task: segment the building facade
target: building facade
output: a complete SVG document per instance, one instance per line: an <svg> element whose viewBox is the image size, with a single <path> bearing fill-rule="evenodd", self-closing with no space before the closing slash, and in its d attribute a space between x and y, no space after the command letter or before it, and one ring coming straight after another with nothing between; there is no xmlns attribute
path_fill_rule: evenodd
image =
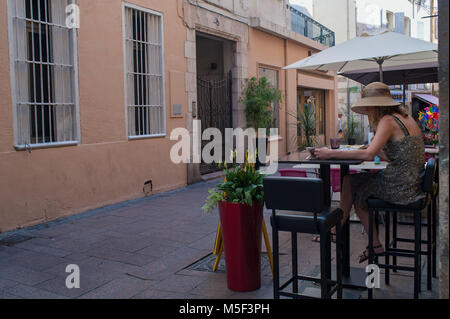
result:
<svg viewBox="0 0 450 319"><path fill-rule="evenodd" d="M296 33L290 27L290 11L285 0L242 1L134 0L0 0L0 98L0 232L33 225L102 206L174 189L199 181L208 169L206 165L191 163L174 164L170 158L170 150L177 141L169 138L175 128L184 128L193 133L193 120L201 120L202 124L220 127L246 128L244 107L240 102L244 79L265 76L283 92L284 99L275 108L274 121L279 129L279 154L297 151L297 105L302 96L315 95L320 102L322 140L332 135L335 124L335 78L332 74L302 73L294 70L284 71L284 66L327 47L323 44Z"/></svg>
<svg viewBox="0 0 450 319"><path fill-rule="evenodd" d="M334 31L336 44L344 42L363 34L375 34L386 31L396 32L431 42L437 42L437 17L432 17L437 11L437 2L432 0L398 0L394 1L386 0L337 0L333 1L315 0L290 0L291 4L299 7L307 14L314 18L317 22L325 24ZM338 76L338 85L337 94L338 98L337 113L341 120L341 127L345 130L348 123L347 119L351 114L350 107L360 99L361 84L344 77ZM417 84L406 87L406 98L407 106L411 107L412 98L416 92L421 93L436 94L439 86L431 84ZM355 118L360 124L360 135L358 139L359 144L367 142L369 129L366 117L354 114ZM403 91L402 85L392 87L392 94L403 96ZM339 124L336 130L340 129Z"/></svg>

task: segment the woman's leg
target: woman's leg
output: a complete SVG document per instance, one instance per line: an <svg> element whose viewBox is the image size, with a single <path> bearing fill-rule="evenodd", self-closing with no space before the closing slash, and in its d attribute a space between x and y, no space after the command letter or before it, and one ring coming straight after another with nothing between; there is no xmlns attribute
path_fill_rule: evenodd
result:
<svg viewBox="0 0 450 319"><path fill-rule="evenodd" d="M349 217L353 204L353 197L351 189L350 176L348 175L346 176L345 176L342 184L341 193L340 207L344 213L341 225L342 227Z"/></svg>
<svg viewBox="0 0 450 319"><path fill-rule="evenodd" d="M341 191L341 197L340 208L344 211L344 216L342 220L342 226L346 222L349 217L351 209L353 205L353 197L351 189L350 175L346 175L344 179ZM364 227L367 231L369 228L369 214L368 210L359 209L355 205L355 211ZM378 233L376 227L373 227L374 231L373 234L374 238L373 242L375 247L381 244L378 237ZM378 252L378 250L375 251Z"/></svg>
<svg viewBox="0 0 450 319"><path fill-rule="evenodd" d="M360 221L363 225L366 230L370 229L369 228L369 222L375 223L373 222L375 221L369 221L369 211L364 209L361 209L357 207L355 207L355 211L358 216ZM373 231L373 243L374 247L381 245L381 243L378 236L378 232L374 224ZM380 249L375 249L375 252L379 252L381 250L382 252L382 249L378 248Z"/></svg>

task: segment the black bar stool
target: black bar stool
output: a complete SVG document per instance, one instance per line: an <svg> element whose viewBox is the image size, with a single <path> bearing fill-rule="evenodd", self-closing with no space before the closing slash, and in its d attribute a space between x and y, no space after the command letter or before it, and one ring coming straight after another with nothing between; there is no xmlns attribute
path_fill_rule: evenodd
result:
<svg viewBox="0 0 450 319"><path fill-rule="evenodd" d="M431 220L432 224L432 233L431 237L432 243L432 266L433 264L432 271L432 275L435 279L437 276L437 242L438 220L439 190L439 161L440 160L436 159L436 166L434 182L433 186L432 201L432 216Z"/></svg>
<svg viewBox="0 0 450 319"><path fill-rule="evenodd" d="M437 216L438 214L437 210L438 202L439 190L438 167L438 160L435 158L435 170L432 189L430 194L431 198L431 202L429 204L432 209L427 209L427 222L421 224L427 228L427 239L420 242L428 247L426 251L421 251L422 256L427 256L427 289L432 291L432 277L436 278L437 266L437 228L438 220ZM397 212L392 212L393 230L393 234L391 244L394 248L397 248L397 242L413 243L415 239L407 238L403 238L398 236L397 228L398 224L403 225L409 225L414 226L414 223L410 222L398 222ZM393 256L393 265L397 265L397 260L396 256Z"/></svg>
<svg viewBox="0 0 450 319"><path fill-rule="evenodd" d="M385 268L385 283L390 284L390 270L401 270L414 272L414 298L417 299L419 295L421 283L421 256L429 253L431 257L432 248L430 250L431 240L431 232L428 232L428 241L422 241L421 236L421 227L422 229L421 214L422 210L426 208L429 222L429 227L431 227L431 214L432 210L431 199L434 187L435 159L429 159L426 165L423 178L422 189L426 196L422 199L408 205L400 205L393 203L386 202L380 199L372 198L368 199L369 213L369 221L377 220L377 216L381 210L386 213L385 237L385 264L379 264L378 257L374 257L373 244L373 223L369 222L369 264L375 263L381 268ZM402 241L414 242L414 250L402 249L397 248L397 243L403 239L398 238L396 224L397 226L397 213L409 213L413 215L414 219L414 239L404 239ZM414 259L414 267L397 265L396 257L408 257ZM392 212L394 216L393 223L393 233L394 241L390 243L390 215ZM429 249L427 253L423 252L421 247L422 243L427 243ZM368 297L373 299L373 289L368 289ZM393 256L393 265L390 264L390 256Z"/></svg>
<svg viewBox="0 0 450 319"><path fill-rule="evenodd" d="M264 194L266 209L272 209L271 219L273 242L273 255L274 273L273 277L274 293L274 298L278 299L282 296L301 299L311 297L299 294L298 280L312 281L316 283L320 283L322 299L330 299L336 292L338 300L342 298L342 255L341 228L340 224L343 216L342 209L331 211L330 207L325 207L323 195L323 183L321 179L315 178L283 177L271 176L264 179ZM297 233L320 234L320 278L298 275L298 268ZM292 258L292 277L280 286L279 279L279 252L278 235L279 231L291 232ZM331 280L331 229L336 225L336 281ZM292 292L283 291L292 282ZM291 211L277 214L277 210Z"/></svg>

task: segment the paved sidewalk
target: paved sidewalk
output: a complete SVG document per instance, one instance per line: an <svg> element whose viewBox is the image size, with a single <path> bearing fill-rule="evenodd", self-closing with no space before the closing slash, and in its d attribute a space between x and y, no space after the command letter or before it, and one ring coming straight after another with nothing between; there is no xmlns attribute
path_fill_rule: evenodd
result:
<svg viewBox="0 0 450 319"><path fill-rule="evenodd" d="M209 188L216 184L217 180L194 185L175 191L105 207L60 220L0 235L0 299L7 298L180 298L184 299L211 298L272 298L272 274L266 262L262 270L262 288L254 292L240 293L227 290L226 273L193 270L186 268L212 252L219 214L205 215L201 209ZM311 242L311 235L299 235L299 266L302 273L317 274L319 264L318 244ZM398 273L391 280L391 287L382 289L378 296L382 298L398 297L411 298L412 276ZM286 279L290 272L290 234L282 234L280 238L281 251L280 266L281 276ZM352 264L357 265L357 256L364 248L367 236L361 234L361 225L352 223ZM81 287L77 289L67 289L65 283L67 275L65 271L68 264L75 264L80 267ZM424 292L422 298L437 297L432 293ZM265 218L268 223L270 214L265 210ZM353 297L357 298L362 292L353 292ZM434 291L437 292L437 280L434 280ZM267 223L269 233L271 228Z"/></svg>

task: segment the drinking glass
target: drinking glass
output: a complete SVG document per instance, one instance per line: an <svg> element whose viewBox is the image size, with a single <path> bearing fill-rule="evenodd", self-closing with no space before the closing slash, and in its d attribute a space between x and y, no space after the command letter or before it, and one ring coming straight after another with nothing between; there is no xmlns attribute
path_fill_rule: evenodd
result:
<svg viewBox="0 0 450 319"><path fill-rule="evenodd" d="M340 147L340 142L341 142L340 138L331 138L330 140L331 148L334 149L339 149Z"/></svg>

